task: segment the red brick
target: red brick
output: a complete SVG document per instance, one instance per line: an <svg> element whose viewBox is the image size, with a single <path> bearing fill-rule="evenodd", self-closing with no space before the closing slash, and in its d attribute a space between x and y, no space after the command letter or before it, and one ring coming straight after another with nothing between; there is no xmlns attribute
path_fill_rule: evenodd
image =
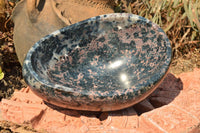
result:
<svg viewBox="0 0 200 133"><path fill-rule="evenodd" d="M137 110L137 111L142 113L153 110L154 109L155 109L149 101L145 99L146 100L144 100L138 104L134 105L134 109Z"/></svg>
<svg viewBox="0 0 200 133"><path fill-rule="evenodd" d="M194 86L198 88L199 91L200 79L200 69L196 68L195 68L193 72L189 72L180 74L179 76L184 84L183 85L184 90L190 89Z"/></svg>
<svg viewBox="0 0 200 133"><path fill-rule="evenodd" d="M89 112L83 115L78 111L71 110L65 109L57 109L51 108L45 104L42 99L41 99L31 92L29 88L24 88L19 91L15 91L13 97L9 100L3 99L0 105L2 117L7 120L19 123L30 122L34 128L39 129L45 129L51 133L70 132L90 133L97 132L101 133L105 132L110 133L130 133L134 132L141 133L179 132L193 132L199 131L200 117L200 69L195 69L194 72L184 73L180 75L180 79L171 74L168 74L164 81L152 95L146 100L130 108L118 111L102 113L99 118ZM136 111L142 112L142 115L139 117ZM154 109L156 105L158 108ZM154 106L150 105L153 104Z"/></svg>
<svg viewBox="0 0 200 133"><path fill-rule="evenodd" d="M142 117L144 117L152 123L156 125L157 125L163 129L164 129L164 131L177 133L178 132L183 132L189 130L191 126L198 125L199 121L199 120L193 117L192 116L191 114L180 109L172 105L167 105L169 106L163 106L163 107L147 113L143 114Z"/></svg>
<svg viewBox="0 0 200 133"><path fill-rule="evenodd" d="M3 118L6 119L10 120L14 122L21 123L25 122L30 121L35 117L40 114L40 112L46 108L45 106L40 105L36 105L32 104L32 105L26 103L14 101L11 101L6 99L2 99L1 104L2 104L1 108L2 106L1 110L3 114Z"/></svg>
<svg viewBox="0 0 200 133"><path fill-rule="evenodd" d="M194 89L189 89L191 90L187 90L180 93L179 97L178 97L173 101L173 105L178 107L182 109L183 110L184 110L189 113L194 117L198 118L200 121L200 90L198 91Z"/></svg>
<svg viewBox="0 0 200 133"><path fill-rule="evenodd" d="M144 115L143 115L139 117L139 129L143 130L145 133L160 133L167 132L165 130L155 123L150 119L149 118L148 116Z"/></svg>

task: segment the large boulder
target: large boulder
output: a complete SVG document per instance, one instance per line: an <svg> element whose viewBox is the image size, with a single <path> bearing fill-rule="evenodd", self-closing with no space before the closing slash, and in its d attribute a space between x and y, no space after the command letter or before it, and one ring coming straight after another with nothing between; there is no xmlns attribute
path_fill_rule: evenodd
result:
<svg viewBox="0 0 200 133"><path fill-rule="evenodd" d="M85 19L103 14L112 13L114 12L113 8L114 8L114 0L23 0L18 3L13 12L12 18L15 24L14 29L14 40L16 52L20 62L22 65L26 54L32 45L33 45L44 36L49 34L54 31L71 24L81 21Z"/></svg>

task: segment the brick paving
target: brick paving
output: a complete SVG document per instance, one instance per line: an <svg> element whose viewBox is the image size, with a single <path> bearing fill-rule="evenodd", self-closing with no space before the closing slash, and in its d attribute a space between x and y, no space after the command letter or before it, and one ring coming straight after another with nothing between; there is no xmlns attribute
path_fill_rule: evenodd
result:
<svg viewBox="0 0 200 133"><path fill-rule="evenodd" d="M30 122L35 129L44 129L51 133L69 132L76 133L91 133L95 132L102 133L104 132L109 133L131 133L135 132L142 133L161 133L166 132L173 133L192 132L196 133L200 132L200 69L195 69L193 72L183 73L177 77L170 73L167 76L161 84L153 94L149 97L140 103L132 107L123 110L111 112L97 113L86 112L63 109L56 107L52 107L52 105L45 104L40 98L33 94L29 88L24 88L19 91L15 91L14 95L10 100L6 99L2 99L0 106L1 111L1 116L5 119L14 122L19 123Z"/></svg>

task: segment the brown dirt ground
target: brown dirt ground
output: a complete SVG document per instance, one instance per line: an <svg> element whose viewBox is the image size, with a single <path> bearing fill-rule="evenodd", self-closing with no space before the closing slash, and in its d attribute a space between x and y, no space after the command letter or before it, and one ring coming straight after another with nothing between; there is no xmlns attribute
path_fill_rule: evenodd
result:
<svg viewBox="0 0 200 133"><path fill-rule="evenodd" d="M11 12L15 4L15 3L10 2L12 3L5 3L10 5L3 11L2 12L0 8L0 65L2 68L5 75L3 79L1 80L0 81L0 102L2 98L7 98L11 97L15 89L20 89L26 86L22 76L22 68L17 58L14 47L13 38L13 26L14 26L11 20L10 21ZM188 50L189 51L188 53L177 58L172 61L170 72L176 75L178 75L183 72L186 72L191 71L196 67L200 68L200 48L196 47L193 48ZM1 120L3 121L0 121L0 133L14 133L21 132L26 133L43 132L43 133L46 131L37 131L33 129L32 129L30 125L26 124L21 125L6 121ZM1 5L1 0L0 1L0 7Z"/></svg>

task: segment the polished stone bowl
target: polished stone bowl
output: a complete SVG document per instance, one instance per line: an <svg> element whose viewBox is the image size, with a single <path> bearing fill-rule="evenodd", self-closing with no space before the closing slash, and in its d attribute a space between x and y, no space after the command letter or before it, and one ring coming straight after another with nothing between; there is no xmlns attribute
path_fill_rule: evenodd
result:
<svg viewBox="0 0 200 133"><path fill-rule="evenodd" d="M24 61L23 70L23 75L26 82L31 88L33 92L45 101L60 107L79 110L100 111L110 111L122 109L133 105L144 99L153 92L165 76L169 68L171 60L171 45L166 35L160 27L148 20L142 17L136 15L123 13L115 13L94 17L74 24L56 31L37 42L29 51Z"/></svg>

